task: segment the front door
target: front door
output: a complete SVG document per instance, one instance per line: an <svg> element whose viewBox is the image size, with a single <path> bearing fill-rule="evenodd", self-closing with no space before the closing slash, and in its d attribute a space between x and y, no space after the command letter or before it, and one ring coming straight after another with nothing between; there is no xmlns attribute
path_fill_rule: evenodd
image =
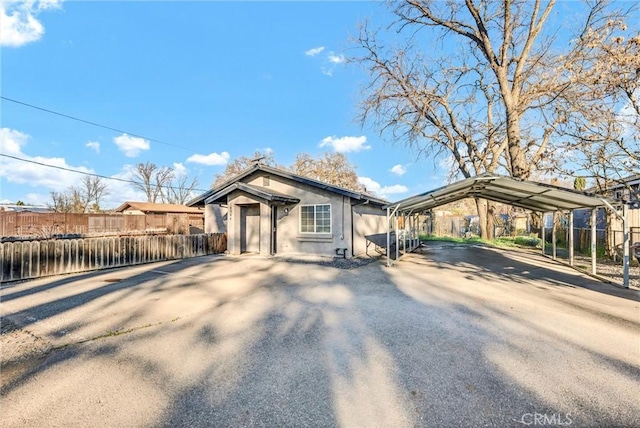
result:
<svg viewBox="0 0 640 428"><path fill-rule="evenodd" d="M258 253L260 250L260 204L254 204L252 205L240 206L240 249L241 253Z"/></svg>

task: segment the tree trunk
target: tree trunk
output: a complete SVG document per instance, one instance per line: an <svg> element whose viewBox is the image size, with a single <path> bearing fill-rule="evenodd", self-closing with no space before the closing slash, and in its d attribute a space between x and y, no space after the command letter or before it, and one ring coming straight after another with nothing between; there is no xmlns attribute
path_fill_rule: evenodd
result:
<svg viewBox="0 0 640 428"><path fill-rule="evenodd" d="M511 176L515 178L527 179L529 178L531 166L527 164L523 149L521 145L520 124L520 116L512 111L507 105L506 107L507 119L506 123L507 129L508 149L508 153L510 161L511 171Z"/></svg>
<svg viewBox="0 0 640 428"><path fill-rule="evenodd" d="M489 201L486 201L487 207L487 222L486 226L487 234L487 240L491 240L495 239L495 219L494 214L495 216L495 204Z"/></svg>
<svg viewBox="0 0 640 428"><path fill-rule="evenodd" d="M479 218L479 222L481 235L481 239L486 240L494 240L494 220L493 216L495 208L493 204L486 200L478 198L475 198L475 200Z"/></svg>

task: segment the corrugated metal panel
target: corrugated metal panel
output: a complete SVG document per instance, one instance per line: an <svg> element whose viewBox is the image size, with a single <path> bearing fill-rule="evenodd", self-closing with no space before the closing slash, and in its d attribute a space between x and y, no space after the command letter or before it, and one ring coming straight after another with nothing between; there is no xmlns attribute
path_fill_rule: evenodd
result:
<svg viewBox="0 0 640 428"><path fill-rule="evenodd" d="M589 194L533 181L524 181L504 176L493 174L483 174L478 176L459 181L418 195L395 202L385 206L406 213L421 210L428 210L452 202L469 197L477 197L489 200L508 204L522 208L537 211L572 210L582 208L592 208L604 206L606 201L613 205L616 201L596 195Z"/></svg>

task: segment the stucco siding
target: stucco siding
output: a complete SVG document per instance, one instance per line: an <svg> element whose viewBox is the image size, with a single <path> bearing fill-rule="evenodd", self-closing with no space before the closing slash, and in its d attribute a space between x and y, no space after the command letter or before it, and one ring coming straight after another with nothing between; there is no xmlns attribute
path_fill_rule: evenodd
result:
<svg viewBox="0 0 640 428"><path fill-rule="evenodd" d="M227 233L227 208L219 205L210 204L204 206L204 215L205 233Z"/></svg>
<svg viewBox="0 0 640 428"><path fill-rule="evenodd" d="M277 238L277 254L298 253L306 253L324 255L336 255L335 248L348 248L347 256L351 255L351 241L350 198L312 186L292 181L282 177L263 174L257 174L248 180L247 184L266 188L276 192L300 199L300 203L294 205L290 204L278 207ZM331 233L301 233L300 228L300 207L304 205L322 205L331 204ZM265 182L265 175L269 177Z"/></svg>
<svg viewBox="0 0 640 428"><path fill-rule="evenodd" d="M366 240L365 236L380 233L386 233L387 229L387 225L386 212L379 205L357 205L353 207L353 236L354 242L353 251L356 256L366 253ZM369 248L370 252L375 251L373 245Z"/></svg>
<svg viewBox="0 0 640 428"><path fill-rule="evenodd" d="M227 209L218 205L208 204L205 209L205 229L208 233L227 232L228 250L231 254L241 254L246 248L253 252L259 247L259 253L266 255L272 253L273 237L273 226L272 212L274 208L277 212L276 221L276 254L294 254L299 253L336 256L336 249L346 249L346 257L365 252L364 234L378 233L384 229L379 225L384 224L385 214L377 205L356 207L356 216L352 210L352 201L350 197L319 187L260 171L241 180L246 184L262 188L275 197L274 201L278 201L277 195L285 195L292 198L299 199L300 203L290 203L274 202L238 189L231 192L226 196ZM330 232L301 232L301 217L302 207L312 205L330 205ZM259 231L259 241L257 245L253 242L247 247L248 243L243 241L248 236L247 223L247 208L259 216L259 224L251 224L250 231ZM357 229L352 229L352 221L357 217ZM359 240L354 247L353 236Z"/></svg>

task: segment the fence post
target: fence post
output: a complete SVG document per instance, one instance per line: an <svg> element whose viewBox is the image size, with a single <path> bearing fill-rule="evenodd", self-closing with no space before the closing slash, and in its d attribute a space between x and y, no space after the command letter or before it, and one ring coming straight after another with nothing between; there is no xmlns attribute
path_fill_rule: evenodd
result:
<svg viewBox="0 0 640 428"><path fill-rule="evenodd" d="M541 211L543 212L540 212L541 218L541 246L542 254L545 255L546 232L545 227L545 212Z"/></svg>
<svg viewBox="0 0 640 428"><path fill-rule="evenodd" d="M4 249L6 244L4 243L0 243L0 284L4 279L4 275L6 260Z"/></svg>
<svg viewBox="0 0 640 428"><path fill-rule="evenodd" d="M597 209L593 208L591 212L591 270L594 276L597 272L596 260L597 238Z"/></svg>
<svg viewBox="0 0 640 428"><path fill-rule="evenodd" d="M628 216L628 204L623 203L622 211L623 221L623 267L624 271L623 276L623 284L625 288L629 288L629 268L630 258L629 260L630 240L629 225Z"/></svg>

